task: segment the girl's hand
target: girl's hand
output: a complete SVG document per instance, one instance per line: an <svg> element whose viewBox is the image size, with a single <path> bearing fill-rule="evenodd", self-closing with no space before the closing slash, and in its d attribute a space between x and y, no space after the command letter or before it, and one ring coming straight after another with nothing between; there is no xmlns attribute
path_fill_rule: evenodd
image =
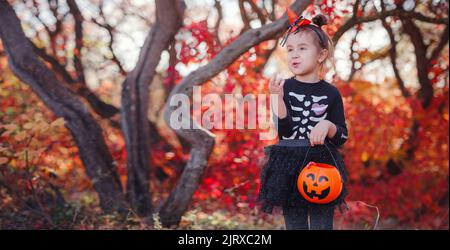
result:
<svg viewBox="0 0 450 250"><path fill-rule="evenodd" d="M323 120L321 121L315 125L310 134L309 138L311 146L324 144L324 141L327 136L329 132L330 127L334 124L327 120Z"/></svg>
<svg viewBox="0 0 450 250"><path fill-rule="evenodd" d="M284 93L283 88L285 80L279 75L278 74L274 74L270 77L269 84L269 90L270 94L275 94L279 96L277 97L282 99L284 95Z"/></svg>
<svg viewBox="0 0 450 250"><path fill-rule="evenodd" d="M270 98L272 105L276 104L278 106L272 106L272 109L275 115L281 119L284 119L287 115L287 111L286 106L283 99L284 93L283 86L284 88L284 82L285 82L283 78L277 74L273 74L269 81L269 86ZM276 96L271 96L274 95Z"/></svg>

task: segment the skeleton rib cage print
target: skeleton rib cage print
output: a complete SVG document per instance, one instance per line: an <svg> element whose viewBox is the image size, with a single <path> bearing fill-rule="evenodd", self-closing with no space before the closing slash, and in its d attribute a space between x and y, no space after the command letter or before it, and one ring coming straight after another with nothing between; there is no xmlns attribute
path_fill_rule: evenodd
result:
<svg viewBox="0 0 450 250"><path fill-rule="evenodd" d="M287 112L287 117L282 119L278 118L278 131L279 139L309 139L309 134L316 124L325 119L330 121L336 125L337 131L333 138L327 138L331 143L337 146L344 144L348 137L347 129L342 98L337 88L324 80L314 83L308 83L299 81L292 77L285 80L284 89L284 97L283 97Z"/></svg>

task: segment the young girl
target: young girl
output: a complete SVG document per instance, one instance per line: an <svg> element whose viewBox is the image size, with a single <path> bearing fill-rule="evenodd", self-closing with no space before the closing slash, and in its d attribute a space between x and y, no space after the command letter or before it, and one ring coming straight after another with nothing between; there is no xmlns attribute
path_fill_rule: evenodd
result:
<svg viewBox="0 0 450 250"><path fill-rule="evenodd" d="M294 75L288 79L284 80L277 76L270 78L269 88L270 94L276 94L277 109L272 106L275 117L279 139L279 143L265 147L265 154L270 156L261 173L261 183L258 197L258 201L262 201L262 212L272 213L272 209L277 206L282 208L286 229L333 229L333 218L335 206L344 203L347 192L345 185L347 177L344 168L344 162L338 150L346 141L348 137L342 99L339 91L336 87L324 80L319 78L319 71L326 60L332 53L332 41L321 28L328 20L322 15L317 15L311 21L295 15L292 11L287 9L290 25L282 41L282 46L286 45L288 57L289 68ZM309 161L327 163L337 167L344 182L342 190L338 198L327 204L320 204L310 203L300 195L296 184L299 173Z"/></svg>

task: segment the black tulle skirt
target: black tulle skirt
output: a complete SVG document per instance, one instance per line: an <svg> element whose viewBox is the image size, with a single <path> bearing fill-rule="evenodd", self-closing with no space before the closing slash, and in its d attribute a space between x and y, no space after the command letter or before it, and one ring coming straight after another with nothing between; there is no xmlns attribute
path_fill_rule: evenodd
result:
<svg viewBox="0 0 450 250"><path fill-rule="evenodd" d="M303 139L298 140L280 140L277 144L266 146L264 149L266 159L260 174L260 186L257 201L261 206L261 210L266 213L272 213L273 207L287 207L306 206L310 207L321 206L334 206L343 204L348 193L346 188L347 176L343 159L340 153L335 146L326 140L324 145L317 145L310 147L309 140ZM336 166L340 173L344 183L341 193L337 199L327 204L317 204L309 202L301 196L297 188L297 179L300 172L310 161L325 163Z"/></svg>

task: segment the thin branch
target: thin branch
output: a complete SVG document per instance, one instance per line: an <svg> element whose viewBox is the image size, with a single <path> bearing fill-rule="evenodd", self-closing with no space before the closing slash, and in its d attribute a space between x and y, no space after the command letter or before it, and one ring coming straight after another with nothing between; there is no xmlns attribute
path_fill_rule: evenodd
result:
<svg viewBox="0 0 450 250"><path fill-rule="evenodd" d="M392 9L394 10L389 10L375 14L375 15L359 17L353 16L349 19L337 30L332 39L334 44L336 44L344 33L356 25L383 19L390 16L396 16L402 19L415 19L426 22L430 23L439 24L448 24L448 18L435 18L427 17L420 13L414 12L406 12L401 9Z"/></svg>
<svg viewBox="0 0 450 250"><path fill-rule="evenodd" d="M122 76L125 76L127 73L124 69L122 64L118 58L113 48L114 42L114 37L115 28L110 25L106 20L106 18L103 11L103 1L101 1L99 5L99 16L101 17L103 22L101 22L95 19L96 18L91 18L92 22L103 28L108 32L109 38L108 47L111 53L112 57L112 58L109 59L118 67L119 71Z"/></svg>
<svg viewBox="0 0 450 250"><path fill-rule="evenodd" d="M432 52L429 59L430 63L437 59L438 57L441 53L444 48L445 48L449 41L449 25L447 24L444 30L441 35L439 42L439 43Z"/></svg>
<svg viewBox="0 0 450 250"><path fill-rule="evenodd" d="M244 26L241 31L240 34L244 33L246 31L250 28L250 20L247 14L245 9L244 2L246 0L239 0L238 2L241 18L244 25Z"/></svg>
<svg viewBox="0 0 450 250"><path fill-rule="evenodd" d="M400 74L399 68L397 66L397 41L395 40L395 36L393 31L389 24L387 23L386 19L381 19L383 27L384 27L388 34L390 40L391 46L389 53L390 58L392 67L397 81L396 81L401 91L402 95L406 98L407 98L411 95L407 88L406 89L405 84ZM384 12L385 9L385 5L383 0L381 2L381 7Z"/></svg>
<svg viewBox="0 0 450 250"><path fill-rule="evenodd" d="M82 83L86 83L85 78L83 65L81 59L81 52L83 48L83 25L84 19L81 13L75 0L66 0L69 7L69 10L74 19L75 23L75 47L73 51L73 59L74 65L77 75L77 81Z"/></svg>
<svg viewBox="0 0 450 250"><path fill-rule="evenodd" d="M216 42L220 48L222 48L222 44L219 37L219 31L220 25L223 19L223 11L220 0L215 0L215 5L214 5L218 15L218 19L217 20L214 28L215 32L215 38Z"/></svg>
<svg viewBox="0 0 450 250"><path fill-rule="evenodd" d="M262 11L256 4L253 0L245 0L251 7L253 11L257 14L258 18L260 21L262 25L266 24L267 20L267 18L265 14Z"/></svg>

